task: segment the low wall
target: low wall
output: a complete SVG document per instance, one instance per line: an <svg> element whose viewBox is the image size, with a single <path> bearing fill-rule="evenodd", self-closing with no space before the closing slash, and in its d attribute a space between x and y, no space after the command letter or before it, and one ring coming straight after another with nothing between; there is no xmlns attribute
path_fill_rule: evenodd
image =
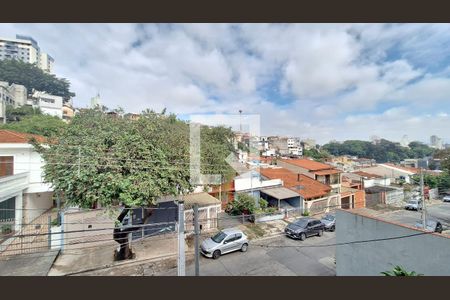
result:
<svg viewBox="0 0 450 300"><path fill-rule="evenodd" d="M399 225L350 211L338 210L336 214L336 222L340 225L336 227L336 243L344 245L336 245L336 276L378 276L380 272L393 270L394 266L399 265L409 271L413 271L426 275L450 275L450 237L434 233L413 236L412 235L425 232L423 231ZM370 241L366 242L353 243L356 241ZM369 242L375 239L379 240Z"/></svg>

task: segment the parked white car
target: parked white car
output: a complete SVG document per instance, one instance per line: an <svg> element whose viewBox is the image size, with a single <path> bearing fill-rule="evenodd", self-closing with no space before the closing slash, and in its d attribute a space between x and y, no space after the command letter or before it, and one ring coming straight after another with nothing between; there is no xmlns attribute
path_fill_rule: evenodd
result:
<svg viewBox="0 0 450 300"><path fill-rule="evenodd" d="M200 248L201 252L204 256L209 257L215 259L219 258L223 254L239 250L242 252L246 252L248 248L248 238L241 230L232 228L228 228L221 231L212 237L207 239L203 241Z"/></svg>
<svg viewBox="0 0 450 300"><path fill-rule="evenodd" d="M450 202L450 195L447 195L443 197L443 202Z"/></svg>

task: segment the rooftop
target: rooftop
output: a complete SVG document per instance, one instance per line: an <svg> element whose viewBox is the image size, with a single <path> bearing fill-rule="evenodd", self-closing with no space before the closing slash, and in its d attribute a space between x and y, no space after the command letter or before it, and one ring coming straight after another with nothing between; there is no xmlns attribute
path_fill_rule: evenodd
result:
<svg viewBox="0 0 450 300"><path fill-rule="evenodd" d="M311 171L317 171L322 170L333 169L334 167L330 165L307 159L283 159L282 161L284 162L307 169Z"/></svg>
<svg viewBox="0 0 450 300"><path fill-rule="evenodd" d="M355 171L357 172L353 172L353 174L360 175L358 176L369 178L369 179L376 178L383 178L382 176L374 174L361 171Z"/></svg>
<svg viewBox="0 0 450 300"><path fill-rule="evenodd" d="M370 194L383 192L388 191L392 191L397 189L395 189L390 187L384 186L373 186L371 187L365 188L365 191Z"/></svg>
<svg viewBox="0 0 450 300"><path fill-rule="evenodd" d="M46 140L46 138L40 135L22 133L10 130L0 130L0 143L29 143L31 139L35 139L40 143L44 143Z"/></svg>
<svg viewBox="0 0 450 300"><path fill-rule="evenodd" d="M301 174L297 174L288 170L284 168L266 168L260 170L261 175L267 178L272 179L281 179L283 182L285 187L292 190L301 195L304 199L308 199L326 196L331 190L330 186L323 184L305 175Z"/></svg>
<svg viewBox="0 0 450 300"><path fill-rule="evenodd" d="M337 174L342 173L342 171L335 169L329 169L331 170L327 170L315 171L314 174L321 176L326 175Z"/></svg>
<svg viewBox="0 0 450 300"><path fill-rule="evenodd" d="M393 168L394 168L405 171L410 172L416 174L420 172L420 169L411 167L406 167L398 165L397 165L390 163L386 163L382 164L379 165L382 165L387 166Z"/></svg>

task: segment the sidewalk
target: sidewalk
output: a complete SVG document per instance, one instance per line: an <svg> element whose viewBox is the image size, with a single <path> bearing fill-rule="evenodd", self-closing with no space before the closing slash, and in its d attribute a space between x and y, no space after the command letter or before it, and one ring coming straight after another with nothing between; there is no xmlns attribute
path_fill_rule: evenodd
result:
<svg viewBox="0 0 450 300"><path fill-rule="evenodd" d="M155 261L176 256L178 247L177 238L176 234L168 234L134 242L132 244L132 249L135 254L134 260L118 261L114 261L114 251L119 245L115 242L109 242L101 246L81 249L71 249L65 251L59 255L48 274L50 276L60 276L89 271L93 271L97 269L108 268L127 263L128 265L133 262L140 263L144 261L155 260ZM185 246L186 251L191 251L187 242Z"/></svg>

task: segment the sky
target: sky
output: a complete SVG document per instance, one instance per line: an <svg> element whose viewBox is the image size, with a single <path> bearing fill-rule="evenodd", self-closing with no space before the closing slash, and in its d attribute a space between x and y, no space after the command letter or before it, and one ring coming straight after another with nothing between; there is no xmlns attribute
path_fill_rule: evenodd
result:
<svg viewBox="0 0 450 300"><path fill-rule="evenodd" d="M74 106L87 107L92 97L100 93L102 104L112 108L122 107L128 112L139 112L147 108L160 112L163 108L188 120L192 114L238 114L239 109L244 114L258 114L260 118L262 135L284 135L315 139L320 144L333 140L361 139L367 140L374 135L399 142L405 134L409 140L428 142L430 135L437 135L450 144L450 24L34 24L0 24L0 36L14 38L16 33L31 36L38 42L41 49L55 59L54 75L69 79L75 96Z"/></svg>

